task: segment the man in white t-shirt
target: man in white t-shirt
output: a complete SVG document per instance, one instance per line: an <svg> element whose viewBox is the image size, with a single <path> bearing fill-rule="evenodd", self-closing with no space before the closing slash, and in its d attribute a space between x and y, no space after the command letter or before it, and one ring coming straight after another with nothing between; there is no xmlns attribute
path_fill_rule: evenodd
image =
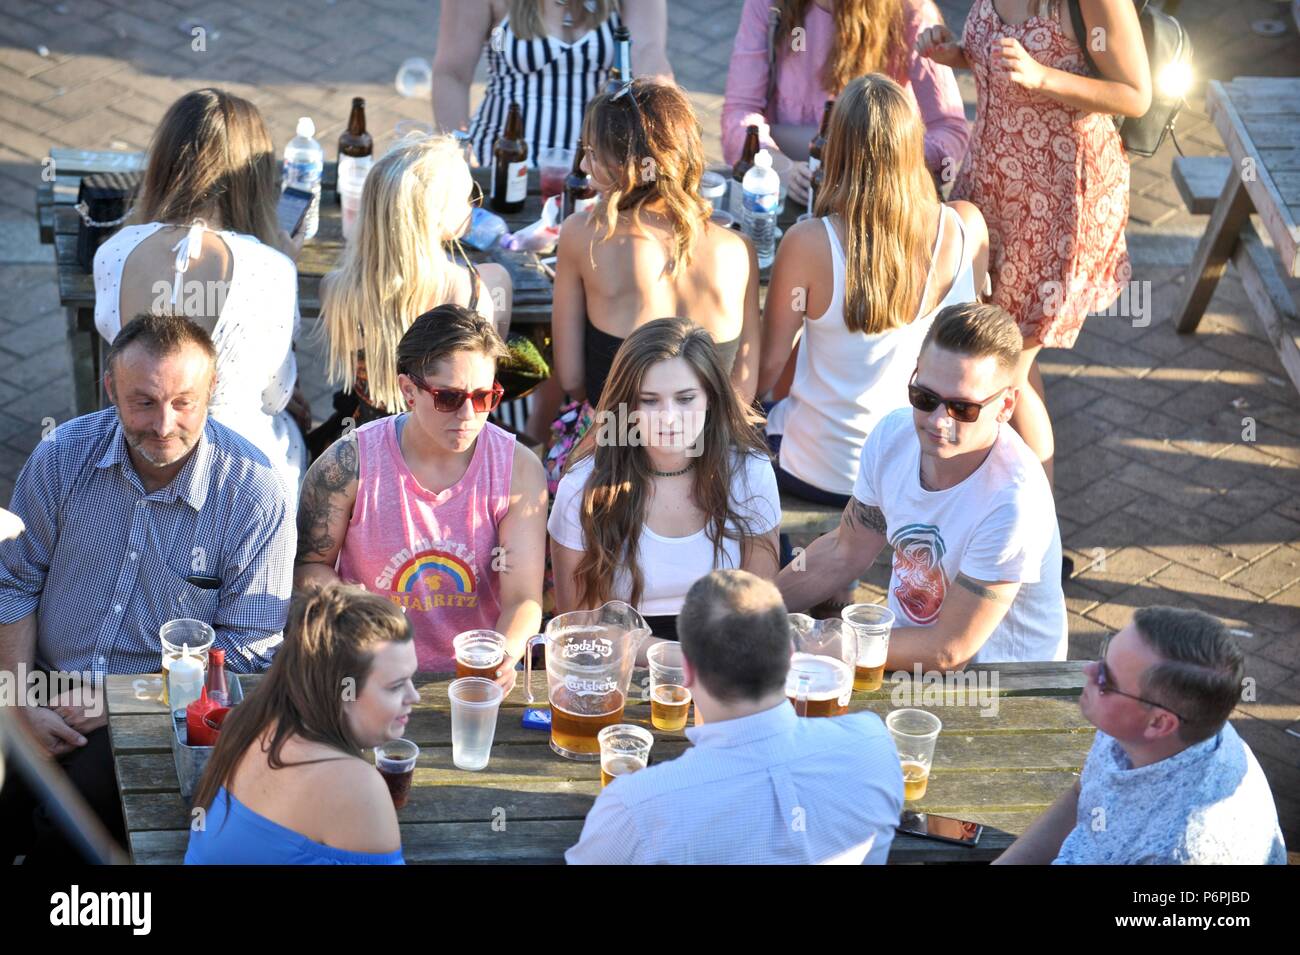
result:
<svg viewBox="0 0 1300 955"><path fill-rule="evenodd" d="M896 616L887 659L888 669L959 669L970 663L1064 660L1067 648L1066 612L1061 584L1061 543L1052 494L1040 461L1008 424L1019 395L1014 375L1023 339L1010 315L994 305L960 304L939 312L924 342L909 389L910 408L890 413L868 436L854 493L838 529L816 540L801 557L783 569L777 582L791 611L802 610L824 600L866 572L887 543L895 549L887 604Z"/></svg>

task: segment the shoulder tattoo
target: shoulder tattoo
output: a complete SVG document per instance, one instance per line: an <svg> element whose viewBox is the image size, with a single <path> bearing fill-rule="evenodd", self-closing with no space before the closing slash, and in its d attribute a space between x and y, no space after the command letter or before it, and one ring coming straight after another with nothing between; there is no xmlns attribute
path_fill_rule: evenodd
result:
<svg viewBox="0 0 1300 955"><path fill-rule="evenodd" d="M297 518L298 540L297 556L299 561L310 560L314 556L332 553L341 544L331 532L331 523L347 508L346 493L348 487L359 476L357 441L354 432L342 438L333 445L310 467L302 487Z"/></svg>

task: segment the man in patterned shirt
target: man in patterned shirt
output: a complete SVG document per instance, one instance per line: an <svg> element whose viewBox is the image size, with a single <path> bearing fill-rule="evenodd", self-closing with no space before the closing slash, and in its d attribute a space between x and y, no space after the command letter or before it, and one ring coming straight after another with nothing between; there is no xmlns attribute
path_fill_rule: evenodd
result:
<svg viewBox="0 0 1300 955"><path fill-rule="evenodd" d="M0 674L12 684L37 671L79 674L92 687L108 673L157 673L161 666L159 628L170 619L188 617L210 622L232 672L265 670L280 639L291 589L295 533L284 487L262 451L207 416L216 370L216 351L206 331L176 316L139 316L120 331L107 355L105 385L114 407L71 420L45 436L17 478L10 508L24 524L23 532L0 543ZM116 837L124 837L102 695L82 689L23 708L36 742L62 763L63 769ZM69 858L70 849L31 794L12 775L0 796L0 864L8 864L16 853L41 861Z"/></svg>
<svg viewBox="0 0 1300 955"><path fill-rule="evenodd" d="M998 860L997 864L1287 864L1286 850L1269 784L1256 758L1227 719L1242 697L1244 657L1221 621L1201 611L1163 607L1139 608L1130 623L1102 645L1101 659L1084 667L1089 680L1079 700L1082 714L1099 729L1079 779L1040 816Z"/></svg>

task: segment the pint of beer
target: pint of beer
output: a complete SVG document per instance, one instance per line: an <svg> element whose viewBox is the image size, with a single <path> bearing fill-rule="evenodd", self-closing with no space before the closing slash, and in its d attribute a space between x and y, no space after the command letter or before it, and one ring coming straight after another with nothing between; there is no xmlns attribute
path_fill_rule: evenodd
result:
<svg viewBox="0 0 1300 955"><path fill-rule="evenodd" d="M454 638L453 645L456 662L456 678L473 677L480 677L495 681L497 672L505 659L506 637L494 630L472 630L461 633Z"/></svg>
<svg viewBox="0 0 1300 955"><path fill-rule="evenodd" d="M625 697L618 689L580 695L581 691L568 688L558 688L551 693L551 729L552 745L562 752L593 760L597 759L601 752L598 736L603 729L623 721Z"/></svg>
<svg viewBox="0 0 1300 955"><path fill-rule="evenodd" d="M882 685L888 651L889 638L895 616L887 607L870 604L854 604L844 608L841 615L844 622L854 628L858 635L858 655L855 669L854 690L877 691Z"/></svg>
<svg viewBox="0 0 1300 955"><path fill-rule="evenodd" d="M904 796L907 801L921 800L926 793L937 737L942 727L940 719L926 710L914 709L899 709L889 713L884 722L894 741L900 758L904 781Z"/></svg>
<svg viewBox="0 0 1300 955"><path fill-rule="evenodd" d="M797 652L793 654L786 684L786 694L799 716L824 717L843 715L849 710L847 705L853 679L853 669L841 660L828 656L809 653Z"/></svg>
<svg viewBox="0 0 1300 955"><path fill-rule="evenodd" d="M692 697L690 691L685 685L685 672L680 644L673 641L664 641L653 646L646 652L651 682L651 720L654 727L662 731L673 732L683 730L686 724Z"/></svg>
<svg viewBox="0 0 1300 955"><path fill-rule="evenodd" d="M653 735L642 727L630 724L614 724L600 731L598 741L601 763L601 780L602 788L608 785L616 777L645 768L653 742Z"/></svg>

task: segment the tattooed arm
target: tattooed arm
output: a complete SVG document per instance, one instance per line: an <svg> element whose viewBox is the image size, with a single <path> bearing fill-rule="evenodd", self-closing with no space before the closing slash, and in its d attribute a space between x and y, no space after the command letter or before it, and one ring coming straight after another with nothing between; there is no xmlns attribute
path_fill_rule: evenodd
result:
<svg viewBox="0 0 1300 955"><path fill-rule="evenodd" d="M891 635L887 665L888 670L901 669L911 670L918 662L925 669L945 671L963 669L984 644L1007 613L1020 587L1020 582L989 582L976 580L959 571L945 594L936 623L929 627L895 627Z"/></svg>
<svg viewBox="0 0 1300 955"><path fill-rule="evenodd" d="M295 586L300 588L310 583L338 582L340 578L334 568L347 531L356 497L359 471L356 434L350 432L328 448L310 468L303 483L297 520L298 544L295 562Z"/></svg>
<svg viewBox="0 0 1300 955"><path fill-rule="evenodd" d="M886 520L880 508L865 504L851 497L837 529L818 538L803 552L796 551L794 559L780 572L777 581L788 610L792 612L803 611L842 590L869 568L886 544Z"/></svg>

